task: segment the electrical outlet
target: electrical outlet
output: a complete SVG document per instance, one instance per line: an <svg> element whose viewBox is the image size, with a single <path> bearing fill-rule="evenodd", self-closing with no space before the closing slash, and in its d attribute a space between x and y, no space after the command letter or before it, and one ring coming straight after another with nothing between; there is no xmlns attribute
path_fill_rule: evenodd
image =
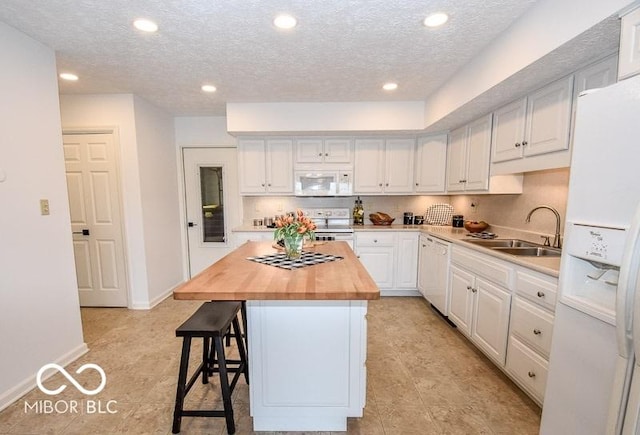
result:
<svg viewBox="0 0 640 435"><path fill-rule="evenodd" d="M474 199L472 199L470 205L470 210L472 214L473 214L477 213L479 205L478 201Z"/></svg>
<svg viewBox="0 0 640 435"><path fill-rule="evenodd" d="M278 203L277 206L277 210L278 212L282 212L283 210L283 205L282 203Z"/></svg>
<svg viewBox="0 0 640 435"><path fill-rule="evenodd" d="M41 215L49 215L50 213L49 203L48 199L41 199L40 202L40 207Z"/></svg>

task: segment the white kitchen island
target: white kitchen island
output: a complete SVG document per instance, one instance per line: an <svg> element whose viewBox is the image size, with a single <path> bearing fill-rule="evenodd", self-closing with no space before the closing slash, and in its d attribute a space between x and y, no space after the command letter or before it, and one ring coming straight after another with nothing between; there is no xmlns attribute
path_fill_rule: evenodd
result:
<svg viewBox="0 0 640 435"><path fill-rule="evenodd" d="M367 327L366 323L367 301L379 298L379 290L365 269L345 242L331 242L315 247L314 251L341 256L341 260L306 267L296 270L288 270L247 260L248 257L274 253L271 242L248 242L174 291L174 299L229 300L247 300L250 383L250 410L255 431L346 431L348 417L361 417L366 399L366 357Z"/></svg>

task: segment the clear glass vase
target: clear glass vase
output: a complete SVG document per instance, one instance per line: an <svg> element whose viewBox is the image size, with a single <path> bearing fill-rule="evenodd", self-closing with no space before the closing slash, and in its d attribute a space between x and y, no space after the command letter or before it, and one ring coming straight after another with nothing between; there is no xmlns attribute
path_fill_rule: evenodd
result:
<svg viewBox="0 0 640 435"><path fill-rule="evenodd" d="M285 254L288 259L299 259L301 256L304 237L301 235L297 234L292 236L284 236L284 246Z"/></svg>

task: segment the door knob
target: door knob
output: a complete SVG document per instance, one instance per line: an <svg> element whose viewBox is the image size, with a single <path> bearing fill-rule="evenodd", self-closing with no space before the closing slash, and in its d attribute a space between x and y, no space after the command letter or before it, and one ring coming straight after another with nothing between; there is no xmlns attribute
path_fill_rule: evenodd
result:
<svg viewBox="0 0 640 435"><path fill-rule="evenodd" d="M72 234L76 234L86 236L90 235L90 230L88 229L83 229L80 231L76 231L72 232Z"/></svg>
<svg viewBox="0 0 640 435"><path fill-rule="evenodd" d="M197 223L192 222L188 222L188 227L193 227L197 226Z"/></svg>

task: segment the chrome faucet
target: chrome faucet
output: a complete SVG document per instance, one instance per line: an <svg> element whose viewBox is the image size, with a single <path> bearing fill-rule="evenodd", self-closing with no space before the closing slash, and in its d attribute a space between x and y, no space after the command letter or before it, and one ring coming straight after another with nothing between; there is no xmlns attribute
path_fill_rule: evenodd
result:
<svg viewBox="0 0 640 435"><path fill-rule="evenodd" d="M530 211L526 217L525 222L529 223L532 215L536 210L543 209L547 209L551 211L555 214L556 220L556 226L554 238L553 243L553 247L560 249L561 247L561 236L560 232L561 218L559 212L554 208L546 205L542 205L534 208Z"/></svg>

